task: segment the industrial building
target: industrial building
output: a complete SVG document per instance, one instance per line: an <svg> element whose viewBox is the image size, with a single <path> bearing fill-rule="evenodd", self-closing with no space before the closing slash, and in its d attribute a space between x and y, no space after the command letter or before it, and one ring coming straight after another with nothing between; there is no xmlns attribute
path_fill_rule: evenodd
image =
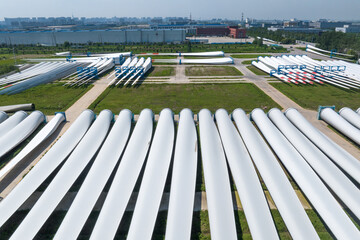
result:
<svg viewBox="0 0 360 240"><path fill-rule="evenodd" d="M236 26L231 26L227 27L220 27L202 28L204 27L198 28L196 30L196 35L199 36L229 36L233 38L246 38L246 29L239 28Z"/></svg>
<svg viewBox="0 0 360 240"><path fill-rule="evenodd" d="M243 29L231 27L232 28L229 28L230 31L229 36L233 38L246 38L246 29Z"/></svg>
<svg viewBox="0 0 360 240"><path fill-rule="evenodd" d="M160 30L150 29L137 29L135 30L91 30L71 31L67 30L59 31L12 31L14 32L6 31L0 32L0 44L13 44L17 45L22 44L40 44L54 46L58 44L62 44L66 41L72 43L77 44L98 43L96 42L105 43L159 43L180 43L185 41L185 30L181 29L164 29Z"/></svg>

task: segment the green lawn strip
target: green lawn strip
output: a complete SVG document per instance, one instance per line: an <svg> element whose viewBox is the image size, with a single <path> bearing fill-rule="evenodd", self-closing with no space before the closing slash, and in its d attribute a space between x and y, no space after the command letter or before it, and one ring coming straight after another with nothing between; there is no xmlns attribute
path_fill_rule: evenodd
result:
<svg viewBox="0 0 360 240"><path fill-rule="evenodd" d="M273 56L271 55L267 55L251 54L234 54L232 55L231 56L231 57L236 58L247 58L245 59L250 58L256 58L260 56L264 57L267 56Z"/></svg>
<svg viewBox="0 0 360 240"><path fill-rule="evenodd" d="M144 57L146 60L149 56L150 57L153 59L175 59L179 56L171 55L138 55L137 57L139 58Z"/></svg>
<svg viewBox="0 0 360 240"><path fill-rule="evenodd" d="M314 210L305 210L316 231L321 239L327 240L328 239L333 239L331 235L321 220L321 219ZM279 234L281 239L292 239L282 218L278 210L271 210L271 213L273 217L274 222Z"/></svg>
<svg viewBox="0 0 360 240"><path fill-rule="evenodd" d="M326 106L330 106L335 105L338 111L345 106L356 110L359 106L360 98L360 90L348 90L329 85L330 84L320 85L316 84L311 86L309 85L301 86L303 85L297 86L292 84L288 84L270 83L277 89L303 107L308 109L317 110L319 105Z"/></svg>
<svg viewBox="0 0 360 240"><path fill-rule="evenodd" d="M234 67L230 66L207 66L205 67L186 67L185 72L186 76L241 76L243 75L239 70Z"/></svg>
<svg viewBox="0 0 360 240"><path fill-rule="evenodd" d="M255 74L257 75L261 75L266 76L264 75L269 75L269 74L259 69L252 65L246 67Z"/></svg>
<svg viewBox="0 0 360 240"><path fill-rule="evenodd" d="M117 114L121 109L128 108L136 114L140 113L145 108L151 108L155 113L159 113L163 108L170 108L177 114L184 108L190 108L194 113L198 113L202 108L207 108L213 112L220 108L224 108L230 112L239 107L248 112L257 107L268 109L275 107L282 108L252 83L232 83L226 84L207 83L203 84L152 84L142 85L138 88L109 88L102 93L96 101L89 107L98 113L103 109L109 109Z"/></svg>
<svg viewBox="0 0 360 240"><path fill-rule="evenodd" d="M16 72L18 71L18 67L15 66L15 61L12 56L6 55L0 55L0 77L5 74L15 71ZM19 58L16 62L16 64L19 64L25 62L20 59Z"/></svg>
<svg viewBox="0 0 360 240"><path fill-rule="evenodd" d="M5 64L1 63L1 60L0 62L0 77L5 74L15 71L17 72L18 70L19 69L15 66L11 64Z"/></svg>
<svg viewBox="0 0 360 240"><path fill-rule="evenodd" d="M306 47L296 47L296 49L303 50L301 51L306 51Z"/></svg>
<svg viewBox="0 0 360 240"><path fill-rule="evenodd" d="M242 61L242 64L247 65L249 65L253 62L251 61L255 61L258 59L251 59L253 60L248 60Z"/></svg>
<svg viewBox="0 0 360 240"><path fill-rule="evenodd" d="M146 74L146 76L151 77L159 77L170 76L174 76L175 74L175 68L173 67L168 67L154 66L156 67L152 67Z"/></svg>
<svg viewBox="0 0 360 240"><path fill-rule="evenodd" d="M59 83L52 84L45 84L37 86L20 93L12 95L0 95L0 101L1 105L8 105L28 103L34 103L37 111L38 110L42 111L45 115L52 115L58 111L65 111L69 107L76 101L92 87L92 85L79 87L66 87Z"/></svg>

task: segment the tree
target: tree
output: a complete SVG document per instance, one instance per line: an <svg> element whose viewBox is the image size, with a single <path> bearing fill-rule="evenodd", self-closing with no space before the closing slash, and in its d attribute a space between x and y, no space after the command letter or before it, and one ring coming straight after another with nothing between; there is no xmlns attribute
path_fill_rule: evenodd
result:
<svg viewBox="0 0 360 240"><path fill-rule="evenodd" d="M70 43L67 41L65 41L63 45L63 47L67 49L70 48Z"/></svg>
<svg viewBox="0 0 360 240"><path fill-rule="evenodd" d="M188 41L187 48L187 52L191 52L192 50L191 41Z"/></svg>

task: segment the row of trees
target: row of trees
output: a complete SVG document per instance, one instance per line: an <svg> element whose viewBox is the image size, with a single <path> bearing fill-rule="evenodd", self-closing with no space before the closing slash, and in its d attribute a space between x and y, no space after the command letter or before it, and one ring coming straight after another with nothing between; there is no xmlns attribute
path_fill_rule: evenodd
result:
<svg viewBox="0 0 360 240"><path fill-rule="evenodd" d="M130 51L134 53L155 52L195 52L218 51L222 51L230 53L253 52L286 52L286 49L282 48L269 47L261 43L257 44L207 44L197 43L169 44L164 43L150 44L117 44L95 43L86 45L84 44L74 44L67 42L63 44L59 44L56 46L28 45L15 45L17 46L0 45L0 54L12 54L14 50L15 54L51 54L58 52L70 51L73 53L84 53L89 52L93 53L116 52L125 52Z"/></svg>

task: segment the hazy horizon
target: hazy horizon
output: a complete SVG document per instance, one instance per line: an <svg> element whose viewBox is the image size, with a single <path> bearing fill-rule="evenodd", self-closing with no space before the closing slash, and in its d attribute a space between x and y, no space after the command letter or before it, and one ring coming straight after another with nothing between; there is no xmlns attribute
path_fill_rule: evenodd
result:
<svg viewBox="0 0 360 240"><path fill-rule="evenodd" d="M231 0L213 1L215 0L203 0L193 1L189 0L177 1L154 0L152 1L138 0L134 2L114 0L102 0L100 5L98 1L90 0L79 0L75 1L65 0L60 1L38 0L19 0L17 1L6 1L1 4L0 13L0 19L4 21L4 17L108 17L189 17L191 12L193 19L203 19L205 20L215 18L240 19L243 12L245 18L253 18L267 20L277 19L280 20L293 18L311 20L325 19L340 20L360 20L358 12L360 8L360 1L348 0L344 0L340 3L336 0L318 0L315 2L311 0L296 1L294 0L275 0L271 1L263 0L253 1Z"/></svg>

